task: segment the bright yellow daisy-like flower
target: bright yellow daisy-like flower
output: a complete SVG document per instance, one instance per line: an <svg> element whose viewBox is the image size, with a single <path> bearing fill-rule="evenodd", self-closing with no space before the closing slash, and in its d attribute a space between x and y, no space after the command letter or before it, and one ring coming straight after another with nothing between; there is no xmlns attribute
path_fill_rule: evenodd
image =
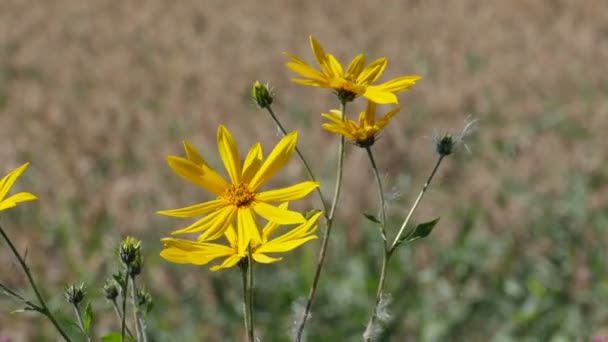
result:
<svg viewBox="0 0 608 342"><path fill-rule="evenodd" d="M348 102L353 100L357 96L363 96L372 101L380 104L399 103L395 93L407 90L419 80L421 76L402 76L378 85L371 85L379 78L386 67L388 62L386 58L377 59L365 67L365 56L361 53L353 59L345 73L342 66L332 54L327 54L321 45L314 37L310 36L310 44L321 70L317 70L293 55L285 53L291 60L286 66L306 79L294 79L293 81L302 85L332 89L336 90L341 101Z"/></svg>
<svg viewBox="0 0 608 342"><path fill-rule="evenodd" d="M21 192L11 196L7 198L6 196L16 181L23 173L26 169L30 163L25 163L16 169L12 171L0 180L0 211L2 211L16 206L20 203L34 200L38 197L28 192Z"/></svg>
<svg viewBox="0 0 608 342"><path fill-rule="evenodd" d="M348 119L343 121L342 113L338 110L331 110L330 113L325 113L321 114L332 122L322 124L322 127L328 131L344 136L356 144L361 147L370 147L375 141L377 135L401 109L395 108L383 116L380 120L376 121L376 104L369 100L365 111L360 113L358 122Z"/></svg>
<svg viewBox="0 0 608 342"><path fill-rule="evenodd" d="M253 230L258 230L257 222L239 222L237 226L238 232L231 224L225 232L227 244L210 243L170 238L161 239L166 248L159 255L171 263L205 265L216 259L225 258L221 264L211 267L211 272L236 266L241 260L247 257L249 244L243 237L242 231ZM321 215L320 211L300 225L276 237L270 238L279 229L280 225L274 222L269 222L262 230L262 238L260 242L251 241L251 249L252 257L255 262L268 264L279 261L283 258L271 257L266 254L283 253L291 251L305 243L318 238L314 234L318 226L318 220ZM281 208L286 209L286 205L281 205ZM252 223L256 226L247 226Z"/></svg>
<svg viewBox="0 0 608 342"><path fill-rule="evenodd" d="M242 164L237 146L231 134L223 125L218 127L217 140L219 153L231 181L226 181L219 173L212 169L191 144L183 142L187 158L169 156L166 161L176 174L189 181L216 195L217 199L183 208L161 211L157 213L173 217L188 218L207 215L187 227L175 231L171 234L183 234L203 232L199 237L199 241L213 240L222 236L228 227L235 219L240 227L258 227L255 223L255 214L279 224L292 224L304 222L304 218L300 213L272 205L302 198L318 187L320 183L308 181L280 189L260 192L260 188L283 167L292 156L297 140L297 132L288 133L276 146L264 161L261 145L257 143L249 151ZM254 228L243 231L244 240L262 241L260 232Z"/></svg>

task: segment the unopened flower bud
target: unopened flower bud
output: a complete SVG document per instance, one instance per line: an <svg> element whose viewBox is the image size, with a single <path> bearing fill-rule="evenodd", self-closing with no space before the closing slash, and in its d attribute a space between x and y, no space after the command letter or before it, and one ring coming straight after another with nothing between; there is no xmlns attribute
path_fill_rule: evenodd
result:
<svg viewBox="0 0 608 342"><path fill-rule="evenodd" d="M86 287L83 282L80 285L72 284L65 288L65 297L68 302L74 305L79 305L85 297L86 293Z"/></svg>
<svg viewBox="0 0 608 342"><path fill-rule="evenodd" d="M262 84L258 81L256 81L253 86L251 93L252 99L255 104L260 108L267 108L273 103L273 99L274 95L271 87L267 84Z"/></svg>
<svg viewBox="0 0 608 342"><path fill-rule="evenodd" d="M103 288L105 296L108 300L113 301L117 298L119 294L119 290L117 285L115 281L111 279L107 279L105 283Z"/></svg>

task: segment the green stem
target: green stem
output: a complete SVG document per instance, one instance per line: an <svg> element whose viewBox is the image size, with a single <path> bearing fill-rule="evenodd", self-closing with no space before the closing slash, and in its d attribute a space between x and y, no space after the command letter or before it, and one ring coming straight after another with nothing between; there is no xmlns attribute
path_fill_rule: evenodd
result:
<svg viewBox="0 0 608 342"><path fill-rule="evenodd" d="M384 243L385 252L387 248L387 241L385 229L386 223L386 207L384 193L381 179L379 171L372 153L371 146L367 146L366 149L369 158L373 169L377 184L381 208L382 216L381 228L381 232Z"/></svg>
<svg viewBox="0 0 608 342"><path fill-rule="evenodd" d="M115 312L119 320L119 322L122 322L123 319L121 314L120 309L115 299L111 301ZM127 334L131 337L133 337L133 335L128 326L125 326Z"/></svg>
<svg viewBox="0 0 608 342"><path fill-rule="evenodd" d="M121 341L124 341L126 324L126 309L127 293L129 285L129 279L130 267L127 266L125 273L124 286L122 290L122 312L121 333Z"/></svg>
<svg viewBox="0 0 608 342"><path fill-rule="evenodd" d="M318 182L312 171L307 161L303 155L300 150L296 144L295 150L303 164L308 175L311 181ZM283 134L284 135L288 134L286 130L280 122L270 106L267 106L266 108L274 121L277 125ZM327 203L323 195L320 187L317 187L316 190L321 201L322 202L323 210L325 217L328 218L327 214L328 210Z"/></svg>
<svg viewBox="0 0 608 342"><path fill-rule="evenodd" d="M32 275L25 261L18 252L10 239L0 225L0 233L9 246L25 273L31 286L35 293L37 299L42 310L43 311L39 311L50 320L56 329L64 339L64 340L69 342L71 340L61 327L58 322L48 308L41 294L36 285Z"/></svg>
<svg viewBox="0 0 608 342"><path fill-rule="evenodd" d="M91 342L91 339L88 333L86 332L83 319L78 305L74 304L73 303L74 310L78 320L79 326L82 332L86 337L87 341Z"/></svg>
<svg viewBox="0 0 608 342"><path fill-rule="evenodd" d="M377 316L377 312L378 306L381 302L384 291L383 289L386 277L386 274L389 260L393 253L385 250L383 257L381 270L376 296L375 303L373 308L367 325L366 332L371 332L375 323ZM364 338L366 342L371 341L372 336L364 333Z"/></svg>
<svg viewBox="0 0 608 342"><path fill-rule="evenodd" d="M329 215L326 216L326 229L323 238L316 269L315 275L313 281L307 300L303 316L298 328L295 340L297 342L301 341L304 329L309 316L313 300L315 296L326 255L330 236L341 191L343 171L343 166L345 154L345 139L343 135L340 138L336 181L333 198ZM342 117L344 121L348 118L345 111L347 102L342 102L341 105Z"/></svg>
<svg viewBox="0 0 608 342"><path fill-rule="evenodd" d="M418 206L433 178L436 172L444 157L444 155L440 155L430 175L425 183L416 200L410 210L399 231L392 244L389 250L391 252L394 250L400 239L415 210L416 210Z"/></svg>
<svg viewBox="0 0 608 342"><path fill-rule="evenodd" d="M133 317L135 325L136 335L136 340L138 341L142 341L142 329L141 331L139 316L140 316L139 309L137 302L136 286L135 277L136 276L131 276L131 287L130 285L131 291L131 299L133 310Z"/></svg>
<svg viewBox="0 0 608 342"><path fill-rule="evenodd" d="M248 309L249 325L250 329L248 333L248 337L250 342L255 342L254 331L254 317L253 319L254 313L253 309L254 297L254 290L253 267L253 263L251 245L248 248L248 255L247 262L248 260L247 277L248 303Z"/></svg>
<svg viewBox="0 0 608 342"><path fill-rule="evenodd" d="M249 342L254 342L254 338L252 320L252 310L250 306L250 295L248 287L249 287L249 280L250 262L248 256L248 260L242 261L240 265L241 273L243 288L243 313L245 329L247 333L248 339Z"/></svg>

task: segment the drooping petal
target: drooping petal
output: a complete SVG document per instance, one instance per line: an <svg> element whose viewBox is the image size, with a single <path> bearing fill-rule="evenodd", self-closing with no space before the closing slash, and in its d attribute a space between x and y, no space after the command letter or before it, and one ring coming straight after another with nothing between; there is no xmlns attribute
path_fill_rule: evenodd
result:
<svg viewBox="0 0 608 342"><path fill-rule="evenodd" d="M166 260L175 263L184 264L205 265L217 258L233 255L234 251L229 247L217 244L206 244L194 250L187 250L171 246L166 248L161 251L160 256Z"/></svg>
<svg viewBox="0 0 608 342"><path fill-rule="evenodd" d="M252 256L255 261L259 263L269 264L277 262L283 259L281 258L273 258L266 255L258 252L256 251Z"/></svg>
<svg viewBox="0 0 608 342"><path fill-rule="evenodd" d="M202 218L185 228L174 231L170 234L174 235L194 233L202 231L207 231L206 234L210 231L214 233L218 230L221 230L228 225L227 219L231 217L233 211L235 210L235 206L227 206L219 210L217 210Z"/></svg>
<svg viewBox="0 0 608 342"><path fill-rule="evenodd" d="M262 253L284 253L292 250L300 246L309 241L318 239L318 237L314 235L311 235L300 239L296 239L283 241L273 241L275 240L270 241L259 248L258 248L257 252Z"/></svg>
<svg viewBox="0 0 608 342"><path fill-rule="evenodd" d="M219 196L220 196L229 185L218 173L209 168L204 168L195 164L194 162L180 157L170 156L167 159L167 163L175 173L186 180L191 182Z"/></svg>
<svg viewBox="0 0 608 342"><path fill-rule="evenodd" d="M218 150L225 167L233 184L238 184L241 180L241 162L237 146L230 132L222 125L218 126L217 138Z"/></svg>
<svg viewBox="0 0 608 342"><path fill-rule="evenodd" d="M255 174L257 173L261 166L263 161L263 155L262 148L260 143L255 143L252 147L248 153L245 160L243 168L242 182L249 183Z"/></svg>
<svg viewBox="0 0 608 342"><path fill-rule="evenodd" d="M235 254L236 255L232 255L226 259L225 259L223 263L219 265L211 267L210 270L213 272L219 271L223 269L226 269L231 268L237 265L238 263L243 257Z"/></svg>
<svg viewBox="0 0 608 342"><path fill-rule="evenodd" d="M330 112L328 113L322 113L321 115L326 118L332 121L337 124L341 124L343 123L343 119L342 114L339 110L330 110Z"/></svg>
<svg viewBox="0 0 608 342"><path fill-rule="evenodd" d="M236 207L232 206L227 208L220 210L222 213L215 224L209 226L206 231L199 236L197 240L202 242L203 241L208 241L215 240L223 236L226 230L233 221L237 213Z"/></svg>
<svg viewBox="0 0 608 342"><path fill-rule="evenodd" d="M243 255L247 249L251 240L260 243L262 241L258 225L251 209L249 208L239 208L237 216L238 254Z"/></svg>
<svg viewBox="0 0 608 342"><path fill-rule="evenodd" d="M374 102L378 104L395 104L399 102L395 94L391 92L388 92L374 86L368 86L363 96L369 100Z"/></svg>
<svg viewBox="0 0 608 342"><path fill-rule="evenodd" d="M305 221L304 217L299 213L297 212L279 208L263 202L256 201L253 205L253 210L259 215L266 219L266 220L275 222L279 224L293 224L300 223Z"/></svg>
<svg viewBox="0 0 608 342"><path fill-rule="evenodd" d="M326 88L330 88L330 86L328 82L324 81L308 80L304 79L292 79L293 82L299 84L307 86L316 87Z"/></svg>
<svg viewBox="0 0 608 342"><path fill-rule="evenodd" d="M296 146L298 136L297 131L295 131L288 134L280 141L269 155L266 160L252 179L249 185L254 192L279 171L287 162L291 157Z"/></svg>
<svg viewBox="0 0 608 342"><path fill-rule="evenodd" d="M292 186L280 189L267 191L259 193L256 197L257 201L268 202L283 202L295 200L303 198L315 189L320 186L320 183L311 181L307 181Z"/></svg>
<svg viewBox="0 0 608 342"><path fill-rule="evenodd" d="M266 243L269 239L273 232L277 230L280 226L278 223L269 220L262 230L262 243ZM279 207L281 209L288 209L288 202L287 202L280 204Z"/></svg>
<svg viewBox="0 0 608 342"><path fill-rule="evenodd" d="M0 180L0 200L4 199L9 191L16 181L23 173L27 168L29 166L29 162L23 164L9 173Z"/></svg>
<svg viewBox="0 0 608 342"><path fill-rule="evenodd" d="M187 207L169 210L158 211L157 213L163 215L174 217L187 218L195 217L201 215L220 209L227 206L226 201L218 199Z"/></svg>
<svg viewBox="0 0 608 342"><path fill-rule="evenodd" d="M0 202L0 211L10 208L14 207L18 204L23 202L32 201L38 199L38 197L28 192L20 192L5 199L1 201Z"/></svg>
<svg viewBox="0 0 608 342"><path fill-rule="evenodd" d="M404 76L391 80L379 85L374 86L384 91L391 92L398 92L403 91L408 89L415 84L417 80L421 79L421 77L416 75L411 76Z"/></svg>

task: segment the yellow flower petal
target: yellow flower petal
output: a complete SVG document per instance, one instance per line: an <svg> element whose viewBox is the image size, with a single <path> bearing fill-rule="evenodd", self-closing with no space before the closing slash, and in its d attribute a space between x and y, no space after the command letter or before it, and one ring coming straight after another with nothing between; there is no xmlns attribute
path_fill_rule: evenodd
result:
<svg viewBox="0 0 608 342"><path fill-rule="evenodd" d="M300 223L305 221L304 217L299 213L297 212L279 208L263 202L256 202L253 206L253 210L259 215L268 220L275 222L279 224L291 224Z"/></svg>
<svg viewBox="0 0 608 342"><path fill-rule="evenodd" d="M219 210L213 212L185 228L174 231L170 234L174 235L194 233L202 231L207 230L207 234L210 231L214 233L218 230L227 227L226 219L230 217L235 209L233 206L227 206Z"/></svg>
<svg viewBox="0 0 608 342"><path fill-rule="evenodd" d="M376 81L383 72L388 64L388 60L385 58L379 58L374 61L367 66L358 76L356 80L357 83L370 84Z"/></svg>
<svg viewBox="0 0 608 342"><path fill-rule="evenodd" d="M9 173L4 177L0 181L0 200L4 199L9 191L16 181L23 173L29 165L29 163L25 163L20 166L14 170Z"/></svg>
<svg viewBox="0 0 608 342"><path fill-rule="evenodd" d="M211 267L210 270L213 272L219 271L223 269L226 269L231 268L237 265L238 263L243 257L238 255L233 255L228 258L221 264L216 266Z"/></svg>
<svg viewBox="0 0 608 342"><path fill-rule="evenodd" d="M318 63L322 68L324 70L326 70L327 66L326 55L327 55L324 50L320 43L312 36L309 37L311 47Z"/></svg>
<svg viewBox="0 0 608 342"><path fill-rule="evenodd" d="M202 167L189 160L180 157L170 156L166 158L168 164L176 174L188 181L197 185L219 196L222 194L225 189L229 187L229 185L221 176L211 169L204 170Z"/></svg>
<svg viewBox="0 0 608 342"><path fill-rule="evenodd" d="M282 202L296 200L304 197L321 185L317 182L307 181L292 186L280 189L267 191L259 193L256 197L257 200L265 202Z"/></svg>
<svg viewBox="0 0 608 342"><path fill-rule="evenodd" d="M197 240L201 242L206 241L214 240L220 238L225 232L228 227L234 219L237 214L237 208L232 206L227 208L217 211L221 213L216 222L208 226L207 230L199 236Z"/></svg>
<svg viewBox="0 0 608 342"><path fill-rule="evenodd" d="M183 144L185 152L187 156L187 159L199 166L203 166L203 165L208 167L207 163L204 160L200 154L193 145L186 141L183 141Z"/></svg>
<svg viewBox="0 0 608 342"><path fill-rule="evenodd" d="M298 136L297 131L295 131L288 134L280 141L269 155L266 160L252 179L249 184L251 189L255 191L276 174L287 162L291 157L296 146Z"/></svg>
<svg viewBox="0 0 608 342"><path fill-rule="evenodd" d="M237 147L231 134L223 125L218 126L217 139L218 148L220 156L231 179L233 184L238 184L241 180L241 162Z"/></svg>
<svg viewBox="0 0 608 342"><path fill-rule="evenodd" d="M253 177L259 170L262 164L263 159L263 155L262 148L260 143L256 143L250 150L246 158L243 166L243 170L242 181L246 183L249 183Z"/></svg>
<svg viewBox="0 0 608 342"><path fill-rule="evenodd" d="M227 206L226 201L219 199L202 203L187 207L169 210L158 211L157 213L163 215L174 217L189 218L209 213L209 212L220 209Z"/></svg>
<svg viewBox="0 0 608 342"><path fill-rule="evenodd" d="M22 192L11 196L1 201L0 202L0 211L17 206L17 204L38 199L38 197L28 192Z"/></svg>
<svg viewBox="0 0 608 342"><path fill-rule="evenodd" d="M238 208L237 224L238 246L238 254L244 255L245 251L246 251L250 241L254 241L260 244L262 240L260 234L259 229L252 210L248 208Z"/></svg>
<svg viewBox="0 0 608 342"><path fill-rule="evenodd" d="M252 256L255 261L259 263L269 264L277 262L283 259L281 258L273 258L265 255L261 253L255 252Z"/></svg>
<svg viewBox="0 0 608 342"><path fill-rule="evenodd" d="M392 110L380 119L376 124L377 125L379 129L383 129L389 122L400 110L400 108L399 107Z"/></svg>
<svg viewBox="0 0 608 342"><path fill-rule="evenodd" d="M363 96L372 101L378 104L389 104L393 103L394 104L398 103L398 99L394 93L388 92L374 86L368 86Z"/></svg>
<svg viewBox="0 0 608 342"><path fill-rule="evenodd" d="M364 69L365 59L364 55L363 54L359 54L353 59L346 72L345 77L347 79L351 79L355 80L362 71Z"/></svg>
<svg viewBox="0 0 608 342"><path fill-rule="evenodd" d="M331 76L337 78L343 78L343 70L341 65L336 59L333 55L329 54L327 56L327 60L328 66L331 71Z"/></svg>
<svg viewBox="0 0 608 342"><path fill-rule="evenodd" d="M279 228L281 226L277 223L269 220L262 230L262 243L266 243L269 239L271 234ZM288 202L286 202L279 205L279 208L284 210L288 209Z"/></svg>
<svg viewBox="0 0 608 342"><path fill-rule="evenodd" d="M288 68L304 77L309 78L315 81L320 82L325 82L326 77L315 69L308 65L291 62L285 64Z"/></svg>
<svg viewBox="0 0 608 342"><path fill-rule="evenodd" d="M374 86L386 92L398 92L403 91L408 89L415 84L417 80L422 78L416 75L414 76L404 76L391 80L379 85Z"/></svg>

